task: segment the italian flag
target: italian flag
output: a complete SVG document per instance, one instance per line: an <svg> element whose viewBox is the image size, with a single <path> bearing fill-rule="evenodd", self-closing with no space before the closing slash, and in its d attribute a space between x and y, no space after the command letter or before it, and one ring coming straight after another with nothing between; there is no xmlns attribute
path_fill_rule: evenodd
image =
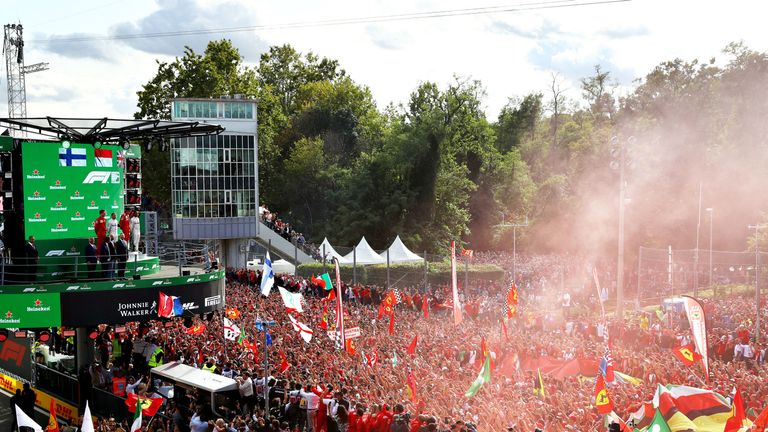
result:
<svg viewBox="0 0 768 432"><path fill-rule="evenodd" d="M131 424L129 432L134 432L141 431L142 425L142 412L141 399L137 398L136 407L132 424Z"/></svg>
<svg viewBox="0 0 768 432"><path fill-rule="evenodd" d="M478 393L480 389L485 383L490 382L491 377L490 364L490 356L486 354L483 367L474 381L469 388L465 394L465 397L474 397Z"/></svg>

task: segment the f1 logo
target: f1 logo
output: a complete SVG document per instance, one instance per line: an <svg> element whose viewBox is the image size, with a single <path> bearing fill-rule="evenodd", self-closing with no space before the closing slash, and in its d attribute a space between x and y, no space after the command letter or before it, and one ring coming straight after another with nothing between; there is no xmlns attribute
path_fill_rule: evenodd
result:
<svg viewBox="0 0 768 432"><path fill-rule="evenodd" d="M111 183L119 183L119 177L112 174L117 174L112 172L106 171L90 171L82 183L87 184L100 183L105 184L111 181Z"/></svg>

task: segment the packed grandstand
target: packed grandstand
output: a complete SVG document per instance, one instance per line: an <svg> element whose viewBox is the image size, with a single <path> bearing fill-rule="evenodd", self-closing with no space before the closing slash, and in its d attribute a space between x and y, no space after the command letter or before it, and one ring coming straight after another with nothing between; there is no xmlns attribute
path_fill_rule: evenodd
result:
<svg viewBox="0 0 768 432"><path fill-rule="evenodd" d="M685 309L673 306L662 309L657 302L626 313L622 320L600 309L609 304L594 285L596 273L582 259L549 256L518 256L516 281L473 281L469 287L458 286L462 320L457 326L450 284L386 289L380 286L335 284L333 273L305 278L284 274L274 275L274 287L264 292L262 270L227 269L225 310L201 316L171 317L117 329L102 325L96 341L96 365L80 372L81 391L85 397L100 388L131 400L158 401L144 409L143 424L148 431L415 431L572 431L655 429L662 423L671 430L764 430L768 396L765 342L755 340L754 299L734 294L701 299L708 329L705 370ZM212 408L204 394L192 391L167 399L163 380L148 374L152 367L179 362L206 372L234 379L239 390ZM98 431L129 430L131 419L97 418ZM511 253L478 254L473 259L511 268ZM340 304L343 309L345 331L360 334L341 345L336 315ZM267 339L269 413L265 413L264 346ZM65 337L51 340L57 350L67 350ZM567 294L559 290L564 270L569 282ZM761 334L768 332L763 320Z"/></svg>

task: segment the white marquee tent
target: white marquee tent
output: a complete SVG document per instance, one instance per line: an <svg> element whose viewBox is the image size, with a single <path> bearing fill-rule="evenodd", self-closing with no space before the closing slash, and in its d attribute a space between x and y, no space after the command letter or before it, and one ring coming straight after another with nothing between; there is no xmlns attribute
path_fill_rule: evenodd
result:
<svg viewBox="0 0 768 432"><path fill-rule="evenodd" d="M355 248L353 252L351 252L344 257L346 263L349 264L355 262L360 265L381 264L385 264L387 259L383 258L374 251L363 237Z"/></svg>
<svg viewBox="0 0 768 432"><path fill-rule="evenodd" d="M380 255L386 262L387 254L387 250L389 251L389 260L390 264L397 263L404 263L423 262L424 259L411 251L406 247L398 235L388 249L382 252Z"/></svg>
<svg viewBox="0 0 768 432"><path fill-rule="evenodd" d="M341 255L335 250L326 237L320 245L318 249L321 255L325 252L326 260L331 261L334 257L338 259L340 264L348 264L352 263L352 260L347 261L347 259Z"/></svg>

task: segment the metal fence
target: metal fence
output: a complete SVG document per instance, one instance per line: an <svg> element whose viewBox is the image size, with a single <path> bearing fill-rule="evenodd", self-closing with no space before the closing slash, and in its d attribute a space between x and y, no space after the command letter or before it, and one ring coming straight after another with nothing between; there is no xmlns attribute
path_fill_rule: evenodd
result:
<svg viewBox="0 0 768 432"><path fill-rule="evenodd" d="M736 252L700 250L682 250L647 248L641 247L639 251L637 279L637 284L641 300L656 299L710 287L737 284L754 285L756 273L759 278L759 285L764 285L768 279L768 253L759 253L759 267L756 267L756 254L752 252Z"/></svg>
<svg viewBox="0 0 768 432"><path fill-rule="evenodd" d="M90 259L82 255L41 257L36 260L24 257L0 257L0 285L15 284L58 283L63 282L112 280L124 277L130 277L137 272L133 270L142 267L143 260L158 258L161 269L168 269L169 273L181 275L201 273L209 269L211 264L208 258L208 250L214 250L199 243L175 242L160 244L158 256L148 256L131 253L123 260L115 258L103 260L98 257ZM121 266L126 273L121 277L120 273Z"/></svg>

